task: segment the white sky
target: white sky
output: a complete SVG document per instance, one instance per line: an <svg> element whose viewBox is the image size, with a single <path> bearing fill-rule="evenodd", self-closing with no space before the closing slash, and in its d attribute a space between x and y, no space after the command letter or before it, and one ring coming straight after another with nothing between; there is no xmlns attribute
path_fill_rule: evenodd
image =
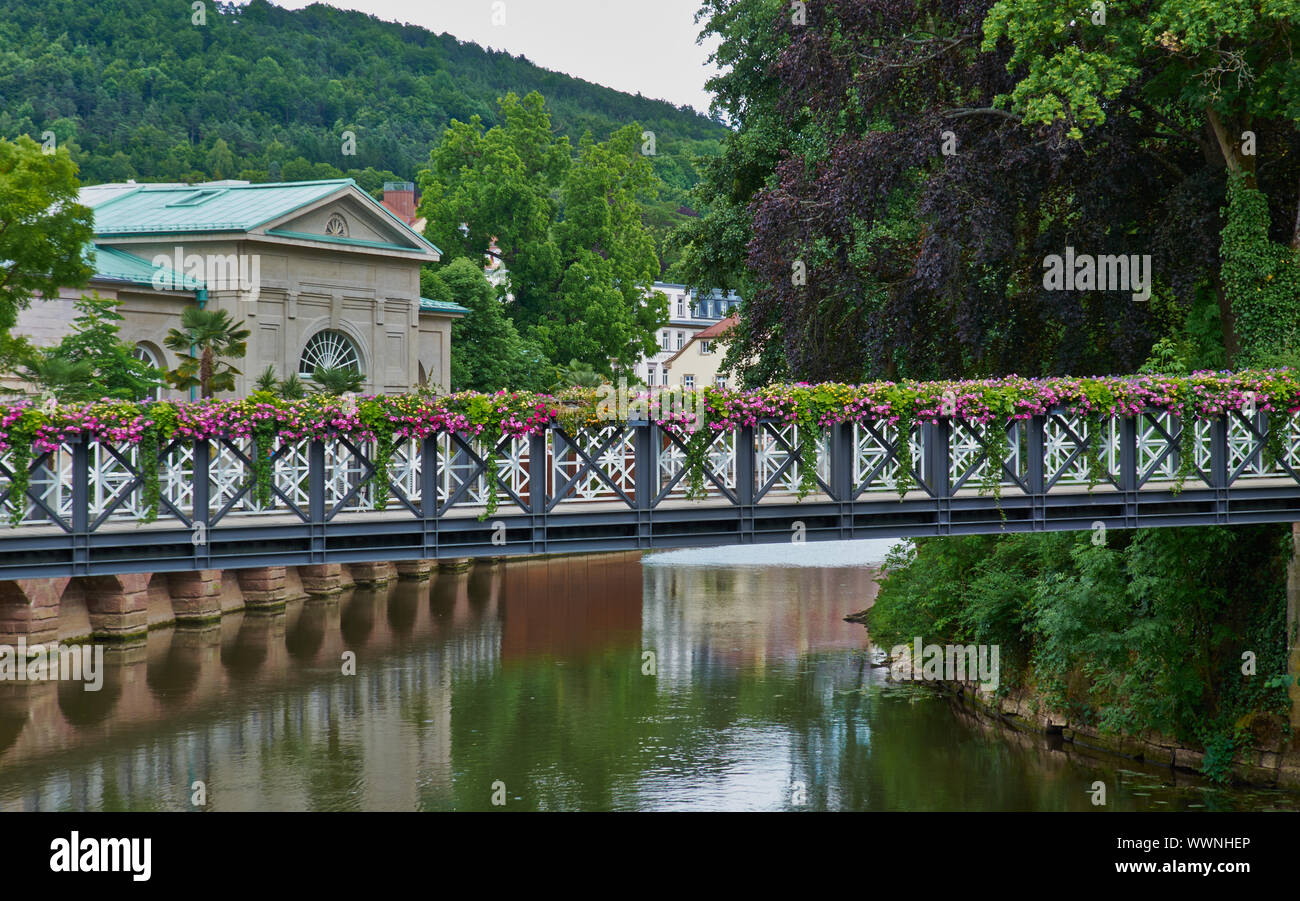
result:
<svg viewBox="0 0 1300 901"><path fill-rule="evenodd" d="M700 0L330 0L328 5L365 12L386 20L422 26L436 33L447 32L462 40L526 57L537 65L630 93L687 105L707 113L710 97L703 85L713 72L706 61L717 40L703 46L696 44L699 28L693 19ZM281 7L297 10L309 5L311 0L272 0Z"/></svg>

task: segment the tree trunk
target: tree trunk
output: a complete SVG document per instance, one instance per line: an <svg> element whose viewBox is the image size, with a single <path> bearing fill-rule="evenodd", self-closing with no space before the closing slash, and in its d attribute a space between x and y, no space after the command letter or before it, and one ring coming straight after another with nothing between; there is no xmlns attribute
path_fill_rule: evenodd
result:
<svg viewBox="0 0 1300 901"><path fill-rule="evenodd" d="M1246 187L1253 189L1257 187L1255 173L1255 154L1242 154L1239 137L1235 133L1235 129L1230 130L1228 124L1225 124L1213 106L1207 104L1206 109L1207 119L1218 144L1226 165L1231 173L1244 175Z"/></svg>
<svg viewBox="0 0 1300 901"><path fill-rule="evenodd" d="M211 386L213 373L213 355L210 347L204 347L201 353L199 377L200 381L200 389L201 397L205 399L210 398L212 394Z"/></svg>

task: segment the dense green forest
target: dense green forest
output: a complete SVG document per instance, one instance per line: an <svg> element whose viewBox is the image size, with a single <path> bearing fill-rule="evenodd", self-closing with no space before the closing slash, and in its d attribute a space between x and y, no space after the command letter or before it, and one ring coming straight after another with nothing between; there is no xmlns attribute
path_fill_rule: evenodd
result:
<svg viewBox="0 0 1300 901"><path fill-rule="evenodd" d="M498 99L508 93L545 95L555 130L576 143L588 131L597 141L634 122L654 135L653 166L666 187L646 208L645 217L657 239L689 215L687 193L697 181L694 158L715 154L726 129L691 109L616 91L538 67L524 59L435 33L321 5L293 12L256 0L244 6L208 3L200 25L190 3L176 0L3 0L0 4L0 138L28 134L40 142L47 131L70 150L84 184L123 180L180 181L232 178L266 181L349 176L375 194L387 179L413 180L452 119L466 121L478 114L488 126L498 124ZM355 134L355 147L347 146L345 132Z"/></svg>

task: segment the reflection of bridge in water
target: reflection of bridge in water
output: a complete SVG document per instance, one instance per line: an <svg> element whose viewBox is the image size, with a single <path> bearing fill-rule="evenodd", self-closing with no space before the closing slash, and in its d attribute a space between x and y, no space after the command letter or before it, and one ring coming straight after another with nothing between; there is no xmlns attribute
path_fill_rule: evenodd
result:
<svg viewBox="0 0 1300 901"><path fill-rule="evenodd" d="M266 780L277 785L277 808L316 809L340 806L339 795L364 789L364 795L342 803L373 809L408 809L419 806L419 794L449 795L452 775L452 698L457 686L491 679L511 662L624 648L635 664L641 638L642 592L638 555L617 554L487 564L421 581L397 581L385 590L353 588L332 598L290 603L277 612L233 613L215 624L155 630L139 641L108 647L103 689L92 693L76 682L0 682L0 796L8 809L94 809L148 795L159 785L177 786L164 808L187 809L194 779L210 785L215 809L261 809ZM374 736L397 730L414 732L414 742L378 742ZM342 675L343 652L356 653L356 676ZM272 745L295 747L293 759L266 754ZM73 779L68 772L87 770L94 774ZM256 760L260 771L245 771Z"/></svg>
<svg viewBox="0 0 1300 901"><path fill-rule="evenodd" d="M702 473L705 497L688 500L687 442L652 424L613 425L570 434L554 426L541 435L504 439L493 449L454 434L407 442L397 449L383 505L375 495L373 448L343 439L284 444L274 452L272 503L256 502L248 442L174 443L160 452L158 521L145 526L135 522L144 506L145 477L137 449L72 443L33 462L23 522L0 531L0 579L24 579L299 566L787 542L795 535L807 540L1087 529L1099 521L1112 528L1294 521L1300 515L1300 417L1290 417L1279 460L1267 463L1268 415L1232 413L1185 422L1166 412L1106 420L1102 434L1090 437L1085 419L1056 411L1007 425L1005 448L985 426L945 422L921 425L905 436L888 423L848 423L826 429L817 442L814 490L800 502L804 439L796 426L771 423L712 434ZM1091 478L1086 450L1095 438L1101 471ZM487 518L492 484L501 506ZM899 498L900 480L912 487ZM998 483L1000 499L985 490Z"/></svg>

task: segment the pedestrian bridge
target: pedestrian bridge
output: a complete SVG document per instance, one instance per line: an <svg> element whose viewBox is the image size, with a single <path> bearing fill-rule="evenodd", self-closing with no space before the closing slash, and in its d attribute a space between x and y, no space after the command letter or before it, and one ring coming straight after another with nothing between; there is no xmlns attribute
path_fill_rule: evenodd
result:
<svg viewBox="0 0 1300 901"><path fill-rule="evenodd" d="M1276 522L1300 521L1300 417L1288 417L1277 461L1267 461L1268 413L1235 413L1185 420L1163 411L1103 420L1093 467L1087 461L1088 423L1074 413L1050 411L1008 424L1006 443L990 441L986 427L953 420L914 426L900 455L900 429L882 422L845 422L806 438L795 424L768 422L713 434L703 473L703 496L688 497L687 441L648 421L569 431L553 424L540 434L503 438L493 449L460 434L443 434L398 445L386 497L376 503L372 446L343 438L282 444L273 454L273 489L269 504L255 499L250 440L216 440L163 447L159 459L157 520L142 524L146 490L137 448L75 439L33 460L21 522L0 525L0 580L347 563L577 553L802 541L1072 530ZM816 441L816 481L804 480L804 440ZM12 479L8 456L0 459L0 478ZM911 475L898 490L904 461Z"/></svg>

